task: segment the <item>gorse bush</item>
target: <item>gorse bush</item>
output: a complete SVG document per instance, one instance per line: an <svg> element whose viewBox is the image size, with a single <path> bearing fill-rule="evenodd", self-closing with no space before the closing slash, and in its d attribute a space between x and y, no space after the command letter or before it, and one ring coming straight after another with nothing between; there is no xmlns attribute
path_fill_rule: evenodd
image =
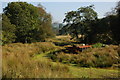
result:
<svg viewBox="0 0 120 80"><path fill-rule="evenodd" d="M52 45L54 44L47 42L49 43L45 42L47 43L39 43L25 44L19 43L4 45L2 49L3 53L2 51L2 60L3 58L2 67L2 77L5 78L58 78L67 77L65 78L72 76L68 73L69 71L69 70L67 66L60 65L58 62L56 65L53 65L50 61L49 59L49 61L45 60L45 61L42 59L33 59L33 55L42 53L42 52L55 49L55 45ZM46 49L46 51L44 47L48 47Z"/></svg>

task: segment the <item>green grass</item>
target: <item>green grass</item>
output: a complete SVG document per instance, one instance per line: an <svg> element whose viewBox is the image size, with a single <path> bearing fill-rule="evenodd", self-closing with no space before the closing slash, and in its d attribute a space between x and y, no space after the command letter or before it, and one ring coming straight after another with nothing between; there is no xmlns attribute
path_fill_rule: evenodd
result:
<svg viewBox="0 0 120 80"><path fill-rule="evenodd" d="M118 70L108 69L94 68L85 68L79 67L72 65L63 64L59 62L52 62L47 56L46 58L47 54L50 54L48 53L52 51L50 51L42 54L40 54L35 56L34 59L41 59L45 61L47 60L48 62L48 60L54 65L58 65L58 64L63 66L67 66L69 69L69 73L72 74L73 78L118 78Z"/></svg>
<svg viewBox="0 0 120 80"><path fill-rule="evenodd" d="M118 78L118 70L112 70L106 69L92 68L83 68L75 67L71 66L70 69L70 73L72 73L72 75L78 78Z"/></svg>

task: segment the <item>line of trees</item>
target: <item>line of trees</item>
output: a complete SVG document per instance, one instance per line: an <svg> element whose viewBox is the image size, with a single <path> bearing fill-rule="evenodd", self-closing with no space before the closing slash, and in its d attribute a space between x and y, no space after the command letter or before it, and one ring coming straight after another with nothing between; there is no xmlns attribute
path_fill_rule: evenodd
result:
<svg viewBox="0 0 120 80"><path fill-rule="evenodd" d="M70 34L73 38L74 39L78 40L79 41L87 44L101 42L101 43L110 44L120 44L120 2L118 2L118 4L115 8L113 12L112 10L112 14L108 15L105 17L101 19L98 19L97 14L94 10L94 5L92 5L85 7L81 7L79 8L75 11L73 11L67 12L65 18L63 22L67 24L59 31L63 31L67 33L61 33L64 34Z"/></svg>
<svg viewBox="0 0 120 80"><path fill-rule="evenodd" d="M40 6L36 7L31 4L29 4L25 2L12 2L7 4L9 5L3 9L4 13L2 15L2 40L3 44L15 42L29 43L34 42L41 41L45 41L45 39L49 37L53 37L54 35L53 31L52 30L52 20L51 15L44 10L42 6Z"/></svg>

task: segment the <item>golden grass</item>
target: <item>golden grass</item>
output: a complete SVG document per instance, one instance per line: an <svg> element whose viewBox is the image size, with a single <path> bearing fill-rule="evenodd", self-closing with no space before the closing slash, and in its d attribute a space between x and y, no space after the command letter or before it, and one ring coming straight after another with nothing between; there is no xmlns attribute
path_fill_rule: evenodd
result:
<svg viewBox="0 0 120 80"><path fill-rule="evenodd" d="M3 72L2 75L3 78L105 78L114 77L114 78L118 76L117 73L119 72L116 70L112 70L93 68L84 68L69 66L72 64L64 64L57 62L52 62L52 60L48 59L46 59L47 54L51 52L53 52L57 50L65 49L65 46L57 47L51 42L57 42L61 43L62 42L66 43L69 39L68 37L64 37L64 39L62 35L62 40L60 36L56 39L51 39L47 40L50 42L40 42L28 44L16 43L8 44L3 46L2 49L3 50L2 55L3 60L2 67ZM89 49L78 54L66 54L62 52L60 53L61 54L56 56L58 57L57 59L63 58L64 59L63 61L70 61L76 62L74 61L80 62L80 60L85 60L87 64L91 62L89 61L93 61L97 59L94 56L94 54L104 55L105 54L108 56L112 56L112 58L110 59L106 59L110 62L111 62L111 59L116 59L117 57L114 56L118 56L117 51L117 46L110 45L110 46L103 48L99 48ZM68 46L67 44L66 46ZM50 40L52 41L49 41Z"/></svg>
<svg viewBox="0 0 120 80"><path fill-rule="evenodd" d="M32 59L34 54L39 54L44 52L47 51L54 49L55 49L55 45L51 44L53 43L46 42L44 43L38 43L26 44L18 43L10 44L3 46L2 50L4 51L2 53L3 57L2 55L3 60L2 67L3 72L2 75L3 78L56 78L67 77L65 78L72 76L67 72L69 71L67 67L65 66L58 65L54 66L50 61L45 61L41 59L34 60Z"/></svg>

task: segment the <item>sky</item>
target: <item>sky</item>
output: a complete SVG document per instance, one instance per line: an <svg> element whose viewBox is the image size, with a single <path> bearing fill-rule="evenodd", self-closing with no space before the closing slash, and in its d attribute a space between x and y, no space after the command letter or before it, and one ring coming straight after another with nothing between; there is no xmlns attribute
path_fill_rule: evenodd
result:
<svg viewBox="0 0 120 80"><path fill-rule="evenodd" d="M84 6L88 6L93 4L95 8L95 10L98 14L99 19L100 18L105 17L105 15L106 13L111 11L111 9L115 7L117 4L116 2L30 2L30 1L27 3L34 4L32 5L36 6L40 3L41 4L45 7L46 11L52 15L53 21L53 22L57 22L62 23L65 16L65 13L73 10L77 10L79 8ZM8 2L2 2L2 8L6 7ZM2 12L2 9L0 9L0 12Z"/></svg>

